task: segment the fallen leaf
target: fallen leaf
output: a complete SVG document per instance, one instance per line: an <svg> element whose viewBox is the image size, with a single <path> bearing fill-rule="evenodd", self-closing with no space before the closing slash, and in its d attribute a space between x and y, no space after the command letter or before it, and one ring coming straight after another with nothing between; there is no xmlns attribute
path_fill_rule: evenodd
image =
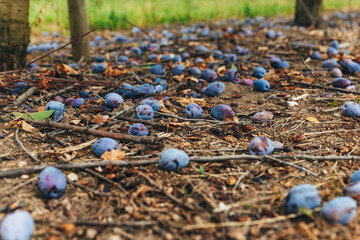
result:
<svg viewBox="0 0 360 240"><path fill-rule="evenodd" d="M102 160L104 160L119 161L124 160L125 156L125 152L118 150L114 150L110 151L106 151L101 157Z"/></svg>
<svg viewBox="0 0 360 240"><path fill-rule="evenodd" d="M78 74L78 72L68 65L63 63L59 64L56 64L55 67L60 73L71 74Z"/></svg>
<svg viewBox="0 0 360 240"><path fill-rule="evenodd" d="M45 120L45 119L50 117L55 111L56 110L49 110L47 111L42 111L31 113L21 113L13 112L12 114L17 117L20 116L25 119L25 120L29 118L29 115L36 120L41 121Z"/></svg>
<svg viewBox="0 0 360 240"><path fill-rule="evenodd" d="M319 120L314 117L307 117L306 120L310 122L319 123Z"/></svg>
<svg viewBox="0 0 360 240"><path fill-rule="evenodd" d="M227 135L227 137L226 135L224 139L231 143L238 143L237 139L232 135Z"/></svg>
<svg viewBox="0 0 360 240"><path fill-rule="evenodd" d="M234 186L237 181L237 178L233 176L230 176L226 181L227 185L232 186L233 184Z"/></svg>
<svg viewBox="0 0 360 240"><path fill-rule="evenodd" d="M28 132L32 132L36 129L34 127L24 121L22 121L22 123L21 128L26 131Z"/></svg>

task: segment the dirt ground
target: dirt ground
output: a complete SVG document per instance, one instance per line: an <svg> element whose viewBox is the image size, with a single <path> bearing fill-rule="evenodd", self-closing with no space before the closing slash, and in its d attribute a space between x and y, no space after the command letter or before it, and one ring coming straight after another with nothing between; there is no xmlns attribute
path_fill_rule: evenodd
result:
<svg viewBox="0 0 360 240"><path fill-rule="evenodd" d="M200 93L202 86L196 86L197 79L187 75L174 78L170 76L172 64L166 63L167 72L165 79L170 87L186 82L180 87L155 96L164 103L161 112L185 118L183 102L196 102L203 106L205 119L212 119L208 110L218 104L230 104L238 120L220 122L198 121L190 122L179 118L157 115L150 122L168 124L168 129L145 123L154 137L166 136L152 144L121 142L120 149L126 153L125 161L133 162L158 160L160 153L169 148L183 149L194 159L207 156L207 161L192 161L184 169L174 172L163 171L156 163L124 166L113 164L107 166L75 169L70 168L63 170L69 181L65 194L60 199L44 199L37 187L37 171L0 179L0 203L2 207L0 219L13 210L19 208L30 212L36 223L33 239L97 239L101 240L138 239L354 239L360 238L359 211L353 221L347 226L327 223L320 214L320 208L304 213L285 215L282 205L288 190L297 184L310 183L316 185L322 200L321 206L335 197L342 196L351 174L359 168L359 162L340 159L345 156L360 156L359 120L342 116L341 107L346 101L359 101L359 78L344 71L344 75L357 87L354 93L343 93L326 89L333 81L329 70L321 67L321 60L307 60L311 51L318 50L325 56L327 48L333 40L337 40L349 49L350 55L339 54L333 58L339 61L346 57L359 62L358 19L350 17L344 20L338 18L336 13L331 13L320 29L300 29L292 25L289 29L284 27L291 19L266 19L249 26L230 21L220 26L209 24L214 33L232 25L234 33L225 34L217 40L202 38L184 43L180 41L179 25L171 28L176 37L165 50L156 53L163 54L182 48L191 53L191 58L185 63L186 67L195 65L204 70L213 59L211 55L206 55L203 63L195 63L195 46L204 45L210 49L233 50L236 45L248 48L251 54L240 57L234 66L220 62L214 63L217 70L237 67L240 79L253 78L249 76L255 66L263 65L269 72L265 78L271 83L271 90L263 94L245 85L225 81L225 92L218 97L190 98L186 93L191 91ZM97 97L116 91L120 83L126 82L139 85L132 71L144 82L154 80L147 67L111 67L121 72L115 76L89 73L90 66L84 65L75 73L60 72L53 64L71 62L68 48L38 61L39 71L26 70L22 73L0 73L0 79L4 85L1 89L1 133L4 137L0 142L1 173L13 169L34 167L46 164L73 164L100 161L92 152L91 146L63 154L54 154L62 149L88 142L99 137L68 130L37 126L30 132L11 112L24 112L24 108L13 105L18 96L11 96L10 91L18 81L25 81L34 86L46 88L43 92L32 95L23 103L35 110L60 94L63 98L76 97L83 86L88 86ZM214 161L215 157L248 154L248 144L255 136L266 136L283 144L283 149L274 151L273 156L294 155L284 160L313 172L316 176L291 166L267 159L239 159L224 161ZM139 101L129 99L111 113L98 111L99 101L86 102L87 106L80 109L69 106L61 123L90 127L95 123L96 116L109 115L123 110ZM115 60L119 55L128 54L132 57L128 50L133 44L113 44L111 31L99 32L108 44L104 47L92 48L93 56L104 56ZM123 120L113 125L106 123L99 129L105 131L126 134L129 126L136 122ZM271 53L290 63L290 70L273 70L269 63ZM275 116L270 123L254 124L251 117L259 111L271 111ZM273 25L272 29L283 32L283 36L273 40L266 39L262 22ZM36 163L21 149L15 138L15 129L20 127L19 138L26 148L41 161ZM300 156L339 156L331 160L317 160ZM253 30L253 36L245 37L240 34L245 26ZM51 37L38 37L31 41L37 44L50 41ZM57 95L59 90L72 84L78 84L72 89ZM145 64L149 53L145 52L138 63ZM134 110L124 111L122 116L134 117ZM64 36L56 39L60 45L67 43ZM41 75L51 80L46 84L39 81ZM28 56L29 60L42 54L37 52ZM302 56L316 78L308 70L302 61ZM335 27L327 26L330 20ZM295 102L296 106L290 106L289 102ZM314 84L307 87L301 83Z"/></svg>

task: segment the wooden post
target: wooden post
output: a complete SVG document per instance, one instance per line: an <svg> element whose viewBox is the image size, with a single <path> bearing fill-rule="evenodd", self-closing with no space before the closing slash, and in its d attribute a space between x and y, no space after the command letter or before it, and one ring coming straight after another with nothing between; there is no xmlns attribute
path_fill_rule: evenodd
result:
<svg viewBox="0 0 360 240"><path fill-rule="evenodd" d="M88 32L89 31L89 27L87 15L86 0L68 0L69 24L70 26L71 40L73 40ZM90 54L89 37L85 36L79 40L72 43L72 49L73 59L76 61L80 60L82 56L86 62L90 62Z"/></svg>
<svg viewBox="0 0 360 240"><path fill-rule="evenodd" d="M29 10L29 0L0 0L0 70L10 70L15 68L24 66L26 59L27 48L29 41L30 30L28 22Z"/></svg>
<svg viewBox="0 0 360 240"><path fill-rule="evenodd" d="M302 26L318 25L321 22L322 18L322 0L297 0L296 4L295 19L295 24Z"/></svg>

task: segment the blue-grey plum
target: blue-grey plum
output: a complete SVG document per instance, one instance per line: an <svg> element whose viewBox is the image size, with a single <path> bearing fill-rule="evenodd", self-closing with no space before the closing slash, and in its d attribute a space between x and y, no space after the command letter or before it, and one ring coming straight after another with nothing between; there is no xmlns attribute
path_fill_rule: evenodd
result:
<svg viewBox="0 0 360 240"><path fill-rule="evenodd" d="M188 71L190 74L198 77L202 75L202 71L197 67L190 67L188 70Z"/></svg>
<svg viewBox="0 0 360 240"><path fill-rule="evenodd" d="M231 82L235 79L237 72L237 70L235 69L231 69L229 70L225 73L223 77L223 81L227 82Z"/></svg>
<svg viewBox="0 0 360 240"><path fill-rule="evenodd" d="M347 68L348 64L352 62L353 61L347 58L343 58L345 59L342 59L340 63L341 67L347 70Z"/></svg>
<svg viewBox="0 0 360 240"><path fill-rule="evenodd" d="M210 113L212 117L218 120L224 120L224 117L227 116L233 116L234 114L234 113L231 107L227 105L223 104L221 104L216 106L212 108L211 107Z"/></svg>
<svg viewBox="0 0 360 240"><path fill-rule="evenodd" d="M28 240L30 239L35 227L35 224L33 218L29 212L25 211L16 211L5 216L1 224L1 235L3 240Z"/></svg>
<svg viewBox="0 0 360 240"><path fill-rule="evenodd" d="M88 98L89 96L89 91L85 90L81 90L80 92L79 90L79 96L82 98Z"/></svg>
<svg viewBox="0 0 360 240"><path fill-rule="evenodd" d="M131 50L135 55L140 56L142 53L141 49L138 47L132 47Z"/></svg>
<svg viewBox="0 0 360 240"><path fill-rule="evenodd" d="M333 57L337 55L338 54L338 50L332 47L329 47L327 50L327 54L331 57Z"/></svg>
<svg viewBox="0 0 360 240"><path fill-rule="evenodd" d="M330 46L331 47L335 48L337 51L339 48L339 42L337 40L333 40Z"/></svg>
<svg viewBox="0 0 360 240"><path fill-rule="evenodd" d="M357 206L355 200L350 197L344 196L342 197L338 197L333 199L326 204L322 207L321 212L325 218L326 219L330 222L336 222L345 225L352 221L356 214Z"/></svg>
<svg viewBox="0 0 360 240"><path fill-rule="evenodd" d="M128 83L124 83L120 85L122 86L120 88L119 86L118 93L118 94L123 95L124 93L124 89L127 87L132 87L132 85Z"/></svg>
<svg viewBox="0 0 360 240"><path fill-rule="evenodd" d="M183 60L184 61L190 58L190 54L187 52L183 52L181 55L181 56Z"/></svg>
<svg viewBox="0 0 360 240"><path fill-rule="evenodd" d="M104 98L106 100L107 104L108 107L112 108L116 108L122 103L123 103L124 100L123 99L119 94L115 93L111 93L107 94Z"/></svg>
<svg viewBox="0 0 360 240"><path fill-rule="evenodd" d="M208 96L212 97L221 95L224 91L225 89L225 85L221 82L212 82L206 87L205 94Z"/></svg>
<svg viewBox="0 0 360 240"><path fill-rule="evenodd" d="M189 103L185 108L185 113L188 118L198 118L203 116L203 110L198 104L194 103Z"/></svg>
<svg viewBox="0 0 360 240"><path fill-rule="evenodd" d="M147 136L148 134L148 129L143 124L139 123L134 123L136 124L131 125L128 130L128 134L130 135L143 136Z"/></svg>
<svg viewBox="0 0 360 240"><path fill-rule="evenodd" d="M124 55L118 57L118 62L123 63L128 63L129 62L129 58L126 56L122 56Z"/></svg>
<svg viewBox="0 0 360 240"><path fill-rule="evenodd" d="M351 183L355 182L360 181L360 170L358 170L352 174L350 178Z"/></svg>
<svg viewBox="0 0 360 240"><path fill-rule="evenodd" d="M262 78L266 76L266 71L263 67L259 66L260 67L256 67L253 69L253 73L252 76L256 78Z"/></svg>
<svg viewBox="0 0 360 240"><path fill-rule="evenodd" d="M161 78L156 78L154 81L154 83L160 83L161 87L162 85L163 90L167 89L167 84L165 80Z"/></svg>
<svg viewBox="0 0 360 240"><path fill-rule="evenodd" d="M351 63L350 61L347 65L347 70L352 74L360 73L360 64L359 64L356 62L351 61Z"/></svg>
<svg viewBox="0 0 360 240"><path fill-rule="evenodd" d="M204 54L208 52L208 48L204 47L206 46L200 45L196 47L196 53L199 54Z"/></svg>
<svg viewBox="0 0 360 240"><path fill-rule="evenodd" d="M337 63L336 61L332 59L329 59L322 62L322 67L327 68L335 68L337 64Z"/></svg>
<svg viewBox="0 0 360 240"><path fill-rule="evenodd" d="M145 52L146 50L147 52L149 48L149 44L147 42L143 42L142 44L141 42L140 49Z"/></svg>
<svg viewBox="0 0 360 240"><path fill-rule="evenodd" d="M312 58L310 59L317 60L322 60L322 56L320 52L319 51L316 51L312 52L310 56Z"/></svg>
<svg viewBox="0 0 360 240"><path fill-rule="evenodd" d="M143 84L137 88L138 94L140 94L141 96L141 94L145 97L149 97L151 95L155 94L155 87L153 85L145 83L146 84Z"/></svg>
<svg viewBox="0 0 360 240"><path fill-rule="evenodd" d="M92 149L95 155L99 157L101 157L106 151L110 151L119 149L119 145L114 139L104 137L106 138L101 138L96 141L92 146Z"/></svg>
<svg viewBox="0 0 360 240"><path fill-rule="evenodd" d="M151 106L147 105L140 105L136 107L135 112L135 117L139 119L149 120L153 118L154 114L154 112Z"/></svg>
<svg viewBox="0 0 360 240"><path fill-rule="evenodd" d="M168 55L163 55L160 59L160 61L172 60L170 59L172 58Z"/></svg>
<svg viewBox="0 0 360 240"><path fill-rule="evenodd" d="M331 77L340 78L343 76L342 73L342 72L339 68L335 68L333 69L332 69L331 73Z"/></svg>
<svg viewBox="0 0 360 240"><path fill-rule="evenodd" d="M223 55L223 53L219 50L214 50L213 53L212 52L214 58L217 59L221 59Z"/></svg>
<svg viewBox="0 0 360 240"><path fill-rule="evenodd" d="M71 102L71 106L75 108L78 108L82 106L83 104L84 106L85 100L82 98L77 98L75 99Z"/></svg>
<svg viewBox="0 0 360 240"><path fill-rule="evenodd" d="M276 36L276 32L274 30L270 30L266 33L266 37L270 39L274 39Z"/></svg>
<svg viewBox="0 0 360 240"><path fill-rule="evenodd" d="M214 70L210 69L205 69L203 72L203 77L206 81L211 82L213 82L217 80L218 79L218 75L217 74Z"/></svg>
<svg viewBox="0 0 360 240"><path fill-rule="evenodd" d="M360 107L358 103L351 101L349 101L342 105L342 112L345 116L350 117L359 117L360 115Z"/></svg>
<svg viewBox="0 0 360 240"><path fill-rule="evenodd" d="M103 63L97 63L91 67L93 68L91 69L92 73L101 73L105 71L106 69L106 65Z"/></svg>
<svg viewBox="0 0 360 240"><path fill-rule="evenodd" d="M58 198L62 196L65 191L67 184L65 175L58 169L54 167L50 166L45 168L40 172L38 180L38 187L40 191L45 197L50 198Z"/></svg>
<svg viewBox="0 0 360 240"><path fill-rule="evenodd" d="M164 91L163 86L159 85L156 85L155 88L155 93L159 93L163 91Z"/></svg>
<svg viewBox="0 0 360 240"><path fill-rule="evenodd" d="M250 154L255 155L267 155L271 154L274 150L274 146L273 141L268 138L264 136L260 136L252 139L249 144L249 150Z"/></svg>
<svg viewBox="0 0 360 240"><path fill-rule="evenodd" d="M279 66L280 69L285 68L285 69L289 69L290 67L289 63L286 61L282 61Z"/></svg>
<svg viewBox="0 0 360 240"><path fill-rule="evenodd" d="M246 79L242 81L241 80L241 84L248 86L249 86L253 87L254 85L254 81L250 79Z"/></svg>
<svg viewBox="0 0 360 240"><path fill-rule="evenodd" d="M253 86L254 84L254 89L255 89L261 92L266 92L270 90L270 85L268 81L264 79L258 79L254 81Z"/></svg>
<svg viewBox="0 0 360 240"><path fill-rule="evenodd" d="M183 151L176 149L166 149L160 156L159 162L159 166L164 169L169 171L173 171L181 169L188 165L189 161L189 156Z"/></svg>
<svg viewBox="0 0 360 240"><path fill-rule="evenodd" d="M95 61L98 63L106 62L108 60L106 58L102 56L97 56L99 57L96 57Z"/></svg>
<svg viewBox="0 0 360 240"><path fill-rule="evenodd" d="M63 103L56 101L50 101L46 104L45 109L46 110L60 110L64 112L65 112L66 108L65 110L65 105Z"/></svg>
<svg viewBox="0 0 360 240"><path fill-rule="evenodd" d="M161 107L161 105L159 101L153 98L147 98L142 101L141 102L142 105L147 105L151 106L154 111L159 111Z"/></svg>
<svg viewBox="0 0 360 240"><path fill-rule="evenodd" d="M148 60L151 61L157 60L158 55L156 54L149 54L148 56Z"/></svg>
<svg viewBox="0 0 360 240"><path fill-rule="evenodd" d="M118 43L124 43L128 41L128 39L124 36L120 34L115 37L115 41Z"/></svg>
<svg viewBox="0 0 360 240"><path fill-rule="evenodd" d="M351 85L351 83L348 79L342 78L338 78L334 79L332 83L333 87L341 88L345 88Z"/></svg>
<svg viewBox="0 0 360 240"><path fill-rule="evenodd" d="M263 123L270 122L273 118L273 113L269 111L264 111L266 112L260 112L256 113L253 117L253 122L256 123Z"/></svg>
<svg viewBox="0 0 360 240"><path fill-rule="evenodd" d="M165 67L162 65L158 64L158 65L153 66L150 70L151 73L155 75L163 75L165 72Z"/></svg>
<svg viewBox="0 0 360 240"><path fill-rule="evenodd" d="M237 56L234 54L226 54L225 57L225 63L235 63L237 60Z"/></svg>
<svg viewBox="0 0 360 240"><path fill-rule="evenodd" d="M134 86L133 86L129 84L130 85L125 86L124 84L123 91L123 96L127 98L135 98L138 94L138 87Z"/></svg>
<svg viewBox="0 0 360 240"><path fill-rule="evenodd" d="M172 71L173 75L182 75L185 71L185 66L181 64L177 64L173 69Z"/></svg>
<svg viewBox="0 0 360 240"><path fill-rule="evenodd" d="M288 214L292 213L296 213L300 208L304 208L313 209L319 206L321 202L321 200L318 192L316 188L316 187L311 184L300 184L290 189L290 190L285 198L283 203L283 207L286 213Z"/></svg>
<svg viewBox="0 0 360 240"><path fill-rule="evenodd" d="M181 55L175 55L171 60L174 62L182 62L182 59Z"/></svg>
<svg viewBox="0 0 360 240"><path fill-rule="evenodd" d="M271 67L276 68L274 69L279 69L280 67L281 61L282 63L281 59L273 55L270 57L270 63Z"/></svg>
<svg viewBox="0 0 360 240"><path fill-rule="evenodd" d="M352 182L346 187L345 191L346 195L353 197L359 197L360 195L360 181L355 181L357 182Z"/></svg>

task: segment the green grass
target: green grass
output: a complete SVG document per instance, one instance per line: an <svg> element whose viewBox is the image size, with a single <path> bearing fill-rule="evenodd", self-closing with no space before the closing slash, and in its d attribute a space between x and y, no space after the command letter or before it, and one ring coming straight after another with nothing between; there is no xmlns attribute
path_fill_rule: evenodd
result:
<svg viewBox="0 0 360 240"><path fill-rule="evenodd" d="M235 17L240 18L250 16L266 15L271 16L284 15L288 15L293 13L295 5L295 0L87 0L88 16L91 28L98 27L101 29L117 29L130 28L130 26L119 19L124 17L135 24L142 26L151 26L161 24L170 24L177 23L186 24L194 22L224 19ZM68 28L68 21L67 0L30 0L30 14L29 21L35 32L46 30L49 31L66 31ZM324 6L325 10L340 9L352 9L360 7L360 1L342 0L324 0Z"/></svg>

